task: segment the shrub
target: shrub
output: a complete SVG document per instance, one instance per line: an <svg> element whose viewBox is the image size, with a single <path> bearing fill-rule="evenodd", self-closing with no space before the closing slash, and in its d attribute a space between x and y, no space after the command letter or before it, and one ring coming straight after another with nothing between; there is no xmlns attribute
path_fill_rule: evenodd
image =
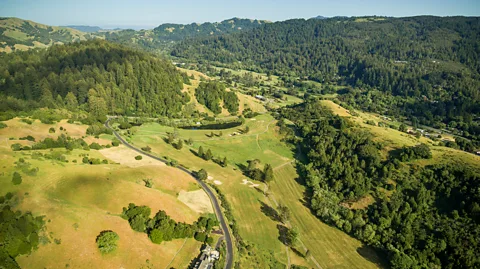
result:
<svg viewBox="0 0 480 269"><path fill-rule="evenodd" d="M150 147L147 145L146 147L142 147L141 150L147 152L151 152L151 147Z"/></svg>
<svg viewBox="0 0 480 269"><path fill-rule="evenodd" d="M29 119L24 119L26 118L20 120L20 121L30 125L34 122L33 121Z"/></svg>
<svg viewBox="0 0 480 269"><path fill-rule="evenodd" d="M134 157L136 158L134 159L138 160L142 160L143 157L140 155L138 155Z"/></svg>
<svg viewBox="0 0 480 269"><path fill-rule="evenodd" d="M203 181L207 179L208 178L208 174L206 170L202 169L200 170L199 171L195 173L196 178Z"/></svg>
<svg viewBox="0 0 480 269"><path fill-rule="evenodd" d="M143 179L144 182L146 187L151 188L153 187L153 183L152 179Z"/></svg>
<svg viewBox="0 0 480 269"><path fill-rule="evenodd" d="M196 240L200 242L205 242L205 241L207 237L207 235L205 233L201 232L197 232L194 237L195 239Z"/></svg>
<svg viewBox="0 0 480 269"><path fill-rule="evenodd" d="M119 238L118 234L114 232L109 230L110 231L103 231L97 236L96 240L97 246L101 253L104 254L110 253L116 250L117 248L117 242Z"/></svg>
<svg viewBox="0 0 480 269"><path fill-rule="evenodd" d="M120 142L116 139L111 142L112 146L117 147L115 146L119 146Z"/></svg>
<svg viewBox="0 0 480 269"><path fill-rule="evenodd" d="M91 149L99 150L102 149L102 146L95 142L94 142L90 144L89 147Z"/></svg>
<svg viewBox="0 0 480 269"><path fill-rule="evenodd" d="M18 151L22 150L22 145L18 143L13 144L11 145L11 149L14 151Z"/></svg>
<svg viewBox="0 0 480 269"><path fill-rule="evenodd" d="M55 133L55 128L51 127L49 130L49 133Z"/></svg>
<svg viewBox="0 0 480 269"><path fill-rule="evenodd" d="M29 135L28 136L19 138L21 140L26 140L30 141L35 142L35 138L33 136Z"/></svg>
<svg viewBox="0 0 480 269"><path fill-rule="evenodd" d="M5 123L1 122L0 123L0 129L6 128L7 126Z"/></svg>
<svg viewBox="0 0 480 269"><path fill-rule="evenodd" d="M22 177L18 172L14 172L12 178L12 182L14 185L18 185L22 183Z"/></svg>

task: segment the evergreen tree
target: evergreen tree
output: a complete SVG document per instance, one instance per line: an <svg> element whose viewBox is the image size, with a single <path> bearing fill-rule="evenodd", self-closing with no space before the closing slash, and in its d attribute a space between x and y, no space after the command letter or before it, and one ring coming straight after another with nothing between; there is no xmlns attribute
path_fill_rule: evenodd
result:
<svg viewBox="0 0 480 269"><path fill-rule="evenodd" d="M264 168L264 172L262 173L264 174L263 178L264 182L271 182L274 178L273 168L272 168L270 164L265 164Z"/></svg>
<svg viewBox="0 0 480 269"><path fill-rule="evenodd" d="M213 157L213 155L210 149L208 149L204 156L204 159L208 161L212 159Z"/></svg>
<svg viewBox="0 0 480 269"><path fill-rule="evenodd" d="M204 151L202 146L200 146L197 154L198 154L199 157L204 158Z"/></svg>

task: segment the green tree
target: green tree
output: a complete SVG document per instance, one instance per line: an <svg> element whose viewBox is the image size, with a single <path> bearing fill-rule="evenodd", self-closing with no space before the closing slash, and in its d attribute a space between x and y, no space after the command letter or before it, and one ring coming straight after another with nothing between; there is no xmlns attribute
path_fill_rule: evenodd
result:
<svg viewBox="0 0 480 269"><path fill-rule="evenodd" d="M228 164L227 157L224 157L221 163L222 168L223 167L227 167Z"/></svg>
<svg viewBox="0 0 480 269"><path fill-rule="evenodd" d="M197 153L199 157L203 158L204 156L204 150L202 146L200 146L198 152Z"/></svg>
<svg viewBox="0 0 480 269"><path fill-rule="evenodd" d="M294 247L297 241L298 241L299 233L297 228L295 227L291 227L293 228L287 229L286 236L286 242L290 247Z"/></svg>
<svg viewBox="0 0 480 269"><path fill-rule="evenodd" d="M152 229L154 230L150 231L149 236L150 240L154 243L159 244L164 241L164 232L162 230L158 229Z"/></svg>
<svg viewBox="0 0 480 269"><path fill-rule="evenodd" d="M213 155L210 149L208 149L204 156L204 159L208 161L212 159L213 157Z"/></svg>
<svg viewBox="0 0 480 269"><path fill-rule="evenodd" d="M22 175L21 177L20 173L16 172L14 172L12 178L12 182L14 185L18 185L22 183Z"/></svg>
<svg viewBox="0 0 480 269"><path fill-rule="evenodd" d="M180 138L179 141L176 143L175 147L177 150L181 150L183 147L183 142Z"/></svg>
<svg viewBox="0 0 480 269"><path fill-rule="evenodd" d="M283 223L287 223L290 219L291 213L288 207L282 204L279 204L278 209L279 214L280 218Z"/></svg>
<svg viewBox="0 0 480 269"><path fill-rule="evenodd" d="M117 243L119 239L119 238L118 234L112 231L108 230L109 231L103 231L97 236L96 240L97 246L101 253L103 254L107 254L112 252L116 250L117 248Z"/></svg>
<svg viewBox="0 0 480 269"><path fill-rule="evenodd" d="M66 108L70 110L71 111L76 111L78 106L78 102L76 97L72 92L68 92L65 98L65 102Z"/></svg>
<svg viewBox="0 0 480 269"><path fill-rule="evenodd" d="M265 164L264 169L263 178L264 182L271 182L274 178L273 168L272 168L270 164Z"/></svg>
<svg viewBox="0 0 480 269"><path fill-rule="evenodd" d="M206 170L202 169L200 169L196 174L197 179L204 181L208 178L208 174Z"/></svg>
<svg viewBox="0 0 480 269"><path fill-rule="evenodd" d="M406 125L402 123L399 127L399 131L404 132L408 131L407 130L407 126Z"/></svg>

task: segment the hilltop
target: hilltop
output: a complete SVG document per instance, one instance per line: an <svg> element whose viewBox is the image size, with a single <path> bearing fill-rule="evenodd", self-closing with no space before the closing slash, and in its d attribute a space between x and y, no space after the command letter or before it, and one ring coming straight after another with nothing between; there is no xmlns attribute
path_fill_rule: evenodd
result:
<svg viewBox="0 0 480 269"><path fill-rule="evenodd" d="M51 26L46 25L27 20L16 18L0 18L0 52L10 52L18 50L27 50L33 48L45 48L55 44L61 44L78 41L86 40L94 38L93 35L70 28Z"/></svg>
<svg viewBox="0 0 480 269"><path fill-rule="evenodd" d="M103 28L97 26L79 25L70 25L66 26L62 26L65 27L78 30L83 32L90 33L94 32L98 32L104 29L101 29Z"/></svg>

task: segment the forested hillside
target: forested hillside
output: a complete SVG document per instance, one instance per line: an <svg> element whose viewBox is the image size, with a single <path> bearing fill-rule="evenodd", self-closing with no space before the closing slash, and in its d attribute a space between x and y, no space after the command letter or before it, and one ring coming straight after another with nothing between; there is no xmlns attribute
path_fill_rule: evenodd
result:
<svg viewBox="0 0 480 269"><path fill-rule="evenodd" d="M309 204L315 215L324 221L385 252L392 268L480 268L480 246L478 240L480 233L480 174L478 170L467 166L434 165L422 167L408 162L417 159L433 158L429 147L425 145L404 148L399 152L390 152L390 157L386 160L381 157L380 149L384 149L380 143L374 142L370 134L347 120L335 115L316 101L310 101L305 104L279 110L281 118L293 121L300 137L295 137L292 132L288 139L298 145L307 158L306 162L298 166L309 189L307 197ZM354 209L345 205L367 196L373 196L373 203L367 207ZM289 128L281 121L280 129Z"/></svg>
<svg viewBox="0 0 480 269"><path fill-rule="evenodd" d="M61 44L90 39L95 38L91 35L74 29L69 28L43 25L35 22L14 18L0 18L0 52L10 52L18 50L27 50L33 48L45 48L54 44Z"/></svg>
<svg viewBox="0 0 480 269"><path fill-rule="evenodd" d="M31 51L0 55L0 111L28 111L39 107L58 108L67 108L72 111L79 109L89 111L96 119L101 119L107 114L175 116L181 112L182 105L189 101L189 97L181 93L183 86L181 75L170 62L157 58L145 53L126 48L122 46L104 41L97 40L53 46L47 50Z"/></svg>
<svg viewBox="0 0 480 269"><path fill-rule="evenodd" d="M264 21L247 19L231 18L233 19L212 23L208 22L201 24L194 23L188 24L174 24L170 23L162 24L152 30L142 30L138 31L132 30L112 31L104 33L105 39L113 42L120 43L125 45L142 49L149 51L164 51L172 46L172 42L176 42L186 39L198 37L217 36L219 35L244 31L258 27L268 22Z"/></svg>
<svg viewBox="0 0 480 269"><path fill-rule="evenodd" d="M461 130L467 138L478 139L480 128L478 118L480 114L480 61L479 57L480 17L444 17L378 18L335 18L320 20L292 20L270 24L244 32L227 35L185 40L177 45L172 52L174 56L208 61L233 67L317 81L323 83L335 83L356 87L342 92L341 100L365 110L397 116L406 116L417 122L440 128L452 126Z"/></svg>

